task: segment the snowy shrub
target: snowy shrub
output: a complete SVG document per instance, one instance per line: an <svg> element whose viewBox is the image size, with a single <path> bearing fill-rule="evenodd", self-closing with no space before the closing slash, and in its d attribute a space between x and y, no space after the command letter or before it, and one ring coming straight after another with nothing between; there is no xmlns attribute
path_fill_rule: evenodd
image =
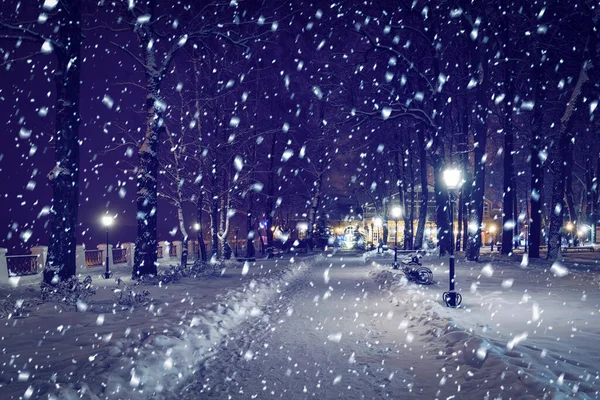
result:
<svg viewBox="0 0 600 400"><path fill-rule="evenodd" d="M151 301L150 292L146 289L138 290L133 287L126 284L119 278L117 281L118 286L123 288L115 289L114 292L114 298L116 303L127 308L133 308L136 306L141 306L145 305Z"/></svg>
<svg viewBox="0 0 600 400"><path fill-rule="evenodd" d="M25 312L25 307L33 305L31 301L26 301L22 299L18 299L16 300L9 296L8 297L0 301L0 319L6 318L11 319L9 318L21 317Z"/></svg>
<svg viewBox="0 0 600 400"><path fill-rule="evenodd" d="M92 285L92 278L88 276L81 282L78 277L72 277L55 285L50 285L43 282L41 284L41 297L42 301L56 303L62 306L73 307L78 311L86 311L89 299L96 293L96 289Z"/></svg>

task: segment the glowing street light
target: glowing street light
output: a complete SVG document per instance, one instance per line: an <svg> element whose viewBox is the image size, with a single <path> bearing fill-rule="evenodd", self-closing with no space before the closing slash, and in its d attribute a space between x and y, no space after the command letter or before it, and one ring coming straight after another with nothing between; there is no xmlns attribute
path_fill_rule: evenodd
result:
<svg viewBox="0 0 600 400"><path fill-rule="evenodd" d="M394 253L394 258L393 269L399 269L399 265L397 259L397 255L398 249L397 242L398 224L399 220L402 215L402 210L400 207L396 206L392 208L391 213L392 217L395 221L395 232Z"/></svg>
<svg viewBox="0 0 600 400"><path fill-rule="evenodd" d="M101 220L101 221L104 227L105 225L106 231L106 270L103 276L105 279L109 279L112 275L109 268L109 229L111 225L112 225L114 221L113 217L108 215L104 215Z"/></svg>
<svg viewBox="0 0 600 400"><path fill-rule="evenodd" d="M568 232L568 247L572 247L571 246L573 239L573 235L572 233L574 228L574 224L570 221L566 224L566 229Z"/></svg>
<svg viewBox="0 0 600 400"><path fill-rule="evenodd" d="M450 227L449 231L450 235L450 247L449 251L450 255L449 260L449 291L442 294L445 302L448 307L458 307L462 301L462 296L455 291L455 266L453 224L454 215L453 202L454 192L462 185L462 171L454 167L450 167L443 171L443 179L449 191L450 213Z"/></svg>

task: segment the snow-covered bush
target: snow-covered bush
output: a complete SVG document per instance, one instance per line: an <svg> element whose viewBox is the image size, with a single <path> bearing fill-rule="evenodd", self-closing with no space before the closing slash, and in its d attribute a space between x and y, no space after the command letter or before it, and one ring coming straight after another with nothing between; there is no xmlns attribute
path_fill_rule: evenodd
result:
<svg viewBox="0 0 600 400"><path fill-rule="evenodd" d="M130 286L125 283L119 278L117 281L119 288L114 290L114 298L116 303L127 308L133 308L141 305L145 305L151 301L150 293L147 289L139 290L134 287L136 286Z"/></svg>
<svg viewBox="0 0 600 400"><path fill-rule="evenodd" d="M96 289L92 286L92 278L88 276L81 282L78 277L72 277L65 281L61 281L55 285L50 285L43 282L41 284L41 297L42 301L56 303L62 306L73 307L78 311L85 311L90 298L96 293Z"/></svg>
<svg viewBox="0 0 600 400"><path fill-rule="evenodd" d="M22 299L15 299L9 296L7 298L0 300L0 319L6 318L10 318L19 317L23 315L25 311L25 306L31 306L31 303Z"/></svg>

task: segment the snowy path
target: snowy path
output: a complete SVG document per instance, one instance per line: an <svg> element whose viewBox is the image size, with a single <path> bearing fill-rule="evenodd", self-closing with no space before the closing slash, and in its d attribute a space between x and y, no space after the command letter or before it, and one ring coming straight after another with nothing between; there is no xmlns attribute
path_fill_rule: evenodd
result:
<svg viewBox="0 0 600 400"><path fill-rule="evenodd" d="M387 290L381 288L372 275L373 267L365 264L361 258L349 254L339 253L313 266L296 278L278 298L267 306L261 318L244 325L223 343L221 349L201 367L182 389L181 399L211 398L219 399L280 398L292 399L315 398L373 399L386 398L434 398L439 389L436 371L443 366L432 351L431 345L425 338L405 335L404 330L408 324L402 312L409 305L396 306Z"/></svg>

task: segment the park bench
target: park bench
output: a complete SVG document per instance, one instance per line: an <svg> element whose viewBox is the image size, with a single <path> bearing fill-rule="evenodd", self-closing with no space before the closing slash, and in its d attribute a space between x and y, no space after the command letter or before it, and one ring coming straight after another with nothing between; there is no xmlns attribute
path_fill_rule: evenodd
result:
<svg viewBox="0 0 600 400"><path fill-rule="evenodd" d="M577 247L563 247L562 250L564 252L586 252L584 251L594 252L595 250L593 246L579 246Z"/></svg>
<svg viewBox="0 0 600 400"><path fill-rule="evenodd" d="M402 270L408 280L421 284L426 285L433 284L433 274L431 270L427 267L423 267L420 261L421 255L417 253L409 258L401 260Z"/></svg>

